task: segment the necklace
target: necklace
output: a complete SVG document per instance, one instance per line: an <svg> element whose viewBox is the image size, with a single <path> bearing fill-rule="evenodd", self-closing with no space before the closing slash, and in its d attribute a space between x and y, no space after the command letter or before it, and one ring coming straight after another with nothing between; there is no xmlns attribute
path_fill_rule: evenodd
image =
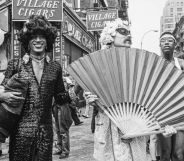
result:
<svg viewBox="0 0 184 161"><path fill-rule="evenodd" d="M31 54L30 56L32 60L33 61L37 63L40 69L43 69L44 65L45 53L41 59L39 59L35 56Z"/></svg>

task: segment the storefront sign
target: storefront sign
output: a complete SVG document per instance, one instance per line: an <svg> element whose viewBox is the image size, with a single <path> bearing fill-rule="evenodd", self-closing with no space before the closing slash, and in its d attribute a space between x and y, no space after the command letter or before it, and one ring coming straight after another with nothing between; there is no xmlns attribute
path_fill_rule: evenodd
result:
<svg viewBox="0 0 184 161"><path fill-rule="evenodd" d="M29 16L33 14L38 15L43 15L48 19L51 21L61 21L64 19L62 18L63 12L63 7L62 0L12 0L13 4L13 10L12 19L20 21L28 19Z"/></svg>
<svg viewBox="0 0 184 161"><path fill-rule="evenodd" d="M96 31L101 30L106 26L106 22L107 23L110 21L112 21L116 19L117 17L118 19L118 11L116 10L104 10L106 11L102 10L104 11L91 11L87 12L87 30L90 31Z"/></svg>
<svg viewBox="0 0 184 161"><path fill-rule="evenodd" d="M12 33L13 37L13 58L15 59L19 59L21 56L21 46L19 41L18 40L18 34L20 29L19 28L16 21L15 23L14 21L13 26L13 35Z"/></svg>
<svg viewBox="0 0 184 161"><path fill-rule="evenodd" d="M79 28L78 25L73 22L71 18L70 18L66 15L64 13L64 22L65 20L64 30L68 31L67 35L71 37L75 41L79 44L85 47L91 52L93 52L95 47L94 46L95 42L86 32L82 31L83 30Z"/></svg>
<svg viewBox="0 0 184 161"><path fill-rule="evenodd" d="M57 35L54 45L54 50L53 48L54 56L54 60L60 63L61 65L61 58L62 50L61 52L62 48L61 35L61 25L59 26L57 26Z"/></svg>

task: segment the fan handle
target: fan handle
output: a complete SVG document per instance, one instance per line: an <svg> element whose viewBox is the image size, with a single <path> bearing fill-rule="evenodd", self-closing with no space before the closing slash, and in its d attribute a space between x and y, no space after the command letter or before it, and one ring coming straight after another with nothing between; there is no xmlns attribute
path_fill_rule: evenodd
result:
<svg viewBox="0 0 184 161"><path fill-rule="evenodd" d="M138 137L150 135L163 133L166 131L163 129L159 129L161 130L148 132L143 133L131 134L127 134L123 135L123 139L128 139ZM178 126L180 127L176 126L178 127L174 126L173 126L177 131L180 130L184 130L184 126Z"/></svg>

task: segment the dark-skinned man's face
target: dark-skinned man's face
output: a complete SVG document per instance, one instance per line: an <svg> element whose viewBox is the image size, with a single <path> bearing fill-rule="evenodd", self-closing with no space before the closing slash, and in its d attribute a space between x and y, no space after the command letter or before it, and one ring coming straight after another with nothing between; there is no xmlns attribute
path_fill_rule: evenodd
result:
<svg viewBox="0 0 184 161"><path fill-rule="evenodd" d="M169 54L173 53L175 47L175 43L176 45L174 38L173 40L173 36L169 34L167 34L163 35L160 39L160 47L162 51L163 54L166 55L164 54Z"/></svg>

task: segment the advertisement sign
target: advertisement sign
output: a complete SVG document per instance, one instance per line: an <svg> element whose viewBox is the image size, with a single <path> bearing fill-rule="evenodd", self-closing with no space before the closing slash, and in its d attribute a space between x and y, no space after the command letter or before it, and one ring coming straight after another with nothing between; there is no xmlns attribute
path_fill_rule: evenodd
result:
<svg viewBox="0 0 184 161"><path fill-rule="evenodd" d="M12 35L13 41L13 47L12 45L13 49L13 59L19 59L21 56L21 46L19 41L18 40L18 35L20 28L19 24L16 22L14 22L12 28L13 26L13 31Z"/></svg>
<svg viewBox="0 0 184 161"><path fill-rule="evenodd" d="M91 11L87 12L86 19L87 17L87 30L90 31L96 31L103 30L103 28L107 25L105 24L116 19L117 17L118 19L118 10L112 9L114 10L110 10L96 11Z"/></svg>
<svg viewBox="0 0 184 161"><path fill-rule="evenodd" d="M65 31L69 31L67 33L68 37L69 35L73 40L74 41L80 45L86 48L89 52L93 52L95 48L95 41L84 31L74 22L73 21L71 18L64 14L64 18L65 22L63 26L63 30Z"/></svg>
<svg viewBox="0 0 184 161"><path fill-rule="evenodd" d="M53 50L54 60L61 64L61 61L62 47L61 32L61 22L59 26L59 24L57 24L57 35L54 45Z"/></svg>
<svg viewBox="0 0 184 161"><path fill-rule="evenodd" d="M13 7L12 20L17 21L22 21L27 20L29 16L33 14L38 15L43 15L50 21L62 21L63 19L63 1L61 0L14 0L12 1L13 5L12 5Z"/></svg>

